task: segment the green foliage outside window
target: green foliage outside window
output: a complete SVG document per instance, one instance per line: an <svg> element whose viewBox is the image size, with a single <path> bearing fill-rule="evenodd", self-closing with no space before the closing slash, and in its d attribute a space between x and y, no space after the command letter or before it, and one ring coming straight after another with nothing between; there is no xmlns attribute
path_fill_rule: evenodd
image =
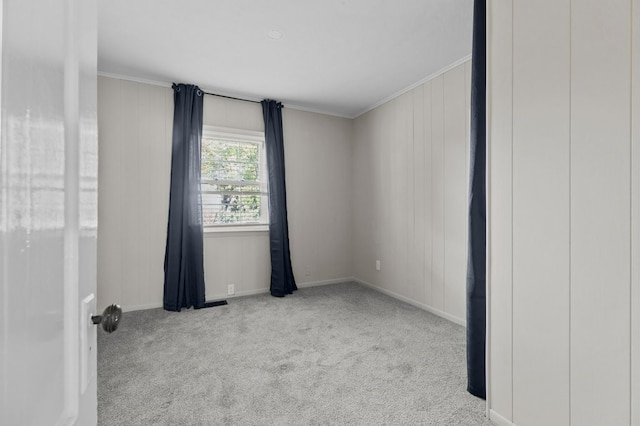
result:
<svg viewBox="0 0 640 426"><path fill-rule="evenodd" d="M201 155L201 173L203 197L203 217L205 225L260 222L261 214L261 192L259 180L260 174L260 148L258 144L248 142L226 141L204 138L202 142Z"/></svg>

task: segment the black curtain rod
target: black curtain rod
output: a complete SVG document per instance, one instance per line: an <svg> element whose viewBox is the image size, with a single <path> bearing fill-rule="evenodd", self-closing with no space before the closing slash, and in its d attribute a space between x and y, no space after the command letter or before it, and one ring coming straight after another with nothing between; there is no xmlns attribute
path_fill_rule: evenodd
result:
<svg viewBox="0 0 640 426"><path fill-rule="evenodd" d="M234 97L217 94L206 92L203 91L203 93L207 95L219 97L224 98L241 101L255 103L261 103L260 101L256 101Z"/></svg>

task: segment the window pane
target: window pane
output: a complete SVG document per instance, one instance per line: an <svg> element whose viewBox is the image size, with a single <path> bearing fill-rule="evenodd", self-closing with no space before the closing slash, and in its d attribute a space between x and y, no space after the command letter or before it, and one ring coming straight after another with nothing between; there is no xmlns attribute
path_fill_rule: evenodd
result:
<svg viewBox="0 0 640 426"><path fill-rule="evenodd" d="M202 141L201 164L203 215L204 225L253 223L268 223L266 188L266 182L261 182L261 167L265 159L261 157L262 145L255 142L231 141L216 138L215 135L205 136Z"/></svg>
<svg viewBox="0 0 640 426"><path fill-rule="evenodd" d="M202 194L203 208L203 219L204 225L243 223L256 223L260 222L261 216L261 195L226 194Z"/></svg>
<svg viewBox="0 0 640 426"><path fill-rule="evenodd" d="M229 181L257 181L259 174L259 145L252 143L248 143L224 141L220 141L212 139L203 139L202 144L202 179Z"/></svg>

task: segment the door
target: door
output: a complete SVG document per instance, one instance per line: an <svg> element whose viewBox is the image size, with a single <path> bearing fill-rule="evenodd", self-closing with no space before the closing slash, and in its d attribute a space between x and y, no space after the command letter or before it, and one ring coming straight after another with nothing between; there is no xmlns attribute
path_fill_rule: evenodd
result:
<svg viewBox="0 0 640 426"><path fill-rule="evenodd" d="M0 150L0 322L0 424L13 425L96 424L96 379L95 326L89 326L96 293L97 182L96 60L97 42L95 0L0 0L1 17Z"/></svg>

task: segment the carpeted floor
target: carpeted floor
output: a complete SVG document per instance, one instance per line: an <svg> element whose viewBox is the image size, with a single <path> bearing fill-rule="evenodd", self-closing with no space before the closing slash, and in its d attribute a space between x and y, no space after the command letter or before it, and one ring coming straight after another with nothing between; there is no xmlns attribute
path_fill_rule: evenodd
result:
<svg viewBox="0 0 640 426"><path fill-rule="evenodd" d="M466 425L490 425L484 414L485 402L466 393L465 340L464 328L421 310L354 283L346 283L300 290L283 299L262 295L232 299L227 306L171 313L158 309L126 313L118 330L114 334L98 333L98 417L100 425Z"/></svg>

